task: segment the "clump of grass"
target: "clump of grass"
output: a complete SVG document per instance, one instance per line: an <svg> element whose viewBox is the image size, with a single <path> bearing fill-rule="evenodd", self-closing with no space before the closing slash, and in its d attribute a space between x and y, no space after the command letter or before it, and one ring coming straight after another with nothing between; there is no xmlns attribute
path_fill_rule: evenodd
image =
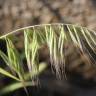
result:
<svg viewBox="0 0 96 96"><path fill-rule="evenodd" d="M18 81L24 82L26 82L26 80L24 77L25 72L24 71L23 66L22 59L20 59L20 55L19 53L12 42L12 40L8 37L11 35L21 31L24 32L24 47L25 51L24 51L27 63L28 71L32 80L36 77L38 76L36 75L33 76L32 73L33 71L37 73L39 70L39 55L38 50L43 47L41 46L47 45L49 52L50 56L50 60L52 65L55 69L57 76L61 78L61 75L65 74L65 65L66 67L65 60L66 62L64 51L64 47L66 43L70 43L70 42L82 51L82 53L88 52L88 56L87 57L91 64L91 59L93 59L90 52L87 49L84 42L88 43L87 44L96 56L96 32L95 32L84 27L79 26L75 25L67 24L62 24L56 23L58 24L48 24L25 27L20 29L18 29L12 32L7 34L0 37L0 39L4 39L6 40L7 48L7 55L6 55L1 51L0 50L0 55L3 59L7 65L11 69L13 73L10 73L5 70L1 68L0 69L0 73L12 78ZM17 75L14 75L14 71L15 73Z"/></svg>

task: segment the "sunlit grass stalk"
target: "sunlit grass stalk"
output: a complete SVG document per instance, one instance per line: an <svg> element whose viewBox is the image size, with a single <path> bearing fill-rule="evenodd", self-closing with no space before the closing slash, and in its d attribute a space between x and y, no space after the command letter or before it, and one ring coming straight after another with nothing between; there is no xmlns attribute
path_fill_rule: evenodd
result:
<svg viewBox="0 0 96 96"><path fill-rule="evenodd" d="M26 30L24 31L25 43L24 41L25 45L25 53L28 66L29 72L32 80L32 78L33 78L31 74L33 72L31 71L35 69L35 71L39 69L36 68L38 68L36 63L38 63L38 59L37 61L38 57L37 54L38 56L38 49L39 45L38 44L36 32L33 32L32 34L32 30L30 34L30 31ZM32 36L32 37L31 38L31 36ZM38 66L39 66L39 65L38 64Z"/></svg>
<svg viewBox="0 0 96 96"><path fill-rule="evenodd" d="M64 65L65 61L64 52L64 44L67 42L65 41L70 42L70 40L72 40L71 42L76 46L82 50L82 52L84 52L82 42L82 35L84 39L88 44L95 54L96 54L94 48L94 46L90 43L94 43L92 44L96 45L96 40L92 38L92 34L96 34L94 33L95 32L91 33L92 31L89 32L87 29L87 28L82 27L74 25L68 24L56 24L58 25L52 24L54 25L48 24L49 25L44 25L38 26L40 25L34 26L32 26L32 30L30 29L29 31L29 28L31 28L31 26L25 28L21 28L23 29L21 30L26 29L24 33L25 53L26 57L29 70L30 74L33 69L31 69L36 67L33 65L37 65L35 63L39 62L38 61L38 50L42 44L43 46L46 42L49 49L50 55L50 60L53 65L55 68L57 73L59 74L60 72L61 65ZM59 29L59 32L55 32L56 29L54 31L54 26L60 26L56 28L60 28ZM39 28L37 27L41 27L41 30L43 27L43 31L46 31L44 32L37 32L40 30L36 30ZM89 36L92 41L90 42L88 38ZM66 31L64 28L65 26L67 29ZM66 32L67 31L69 32ZM57 35L58 34L60 35Z"/></svg>

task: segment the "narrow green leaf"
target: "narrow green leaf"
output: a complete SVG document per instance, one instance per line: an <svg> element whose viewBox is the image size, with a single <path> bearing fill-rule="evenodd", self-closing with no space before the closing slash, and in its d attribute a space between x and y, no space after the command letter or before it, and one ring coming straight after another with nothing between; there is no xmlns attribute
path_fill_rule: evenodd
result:
<svg viewBox="0 0 96 96"><path fill-rule="evenodd" d="M20 82L17 82L13 83L9 85L8 85L2 89L0 89L0 95L4 95L19 89L24 87L22 83ZM33 86L36 85L31 82L26 82L25 84L26 88L28 86Z"/></svg>
<svg viewBox="0 0 96 96"><path fill-rule="evenodd" d="M19 81L21 81L16 77L12 75L12 74L1 68L0 69L0 73L6 76L16 80Z"/></svg>
<svg viewBox="0 0 96 96"><path fill-rule="evenodd" d="M3 53L0 49L0 55L6 64L10 67L10 63L8 58L5 53Z"/></svg>

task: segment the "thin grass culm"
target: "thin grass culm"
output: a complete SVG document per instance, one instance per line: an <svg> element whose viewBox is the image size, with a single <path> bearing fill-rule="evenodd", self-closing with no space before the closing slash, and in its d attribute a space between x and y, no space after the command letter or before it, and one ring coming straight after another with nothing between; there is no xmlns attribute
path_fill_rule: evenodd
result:
<svg viewBox="0 0 96 96"><path fill-rule="evenodd" d="M66 56L65 52L66 45L69 45L70 46L70 43L75 46L75 47L80 49L81 54L82 56L82 53L86 55L85 57L86 57L89 63L96 63L93 57L89 51L87 49L88 46L95 55L96 55L96 32L95 32L92 30L87 29L87 28L76 25L68 24L57 23L55 24L46 24L40 25L30 26L15 30L16 31L11 32L0 37L0 39L2 39L6 41L7 49L7 55L3 52L0 49L0 54L1 58L5 61L6 65L10 68L11 71L9 72L2 68L0 68L0 73L15 80L19 82L23 82L23 85L28 80L24 78L26 73L29 73L30 80L36 80L33 78L37 78L39 76L35 75L32 75L33 72L38 73L39 71L40 64L39 59L40 58L39 49L46 45L48 47L49 57L51 59L49 59L53 69L55 71L58 78L62 78L62 75L66 75L65 69L66 65ZM23 61L20 56L20 54L16 48L14 43L12 43L12 40L14 40L14 38L11 40L9 37L12 35L21 32L23 35L24 53L27 63L26 63L28 70L26 71L24 71ZM23 86L26 87L26 84Z"/></svg>

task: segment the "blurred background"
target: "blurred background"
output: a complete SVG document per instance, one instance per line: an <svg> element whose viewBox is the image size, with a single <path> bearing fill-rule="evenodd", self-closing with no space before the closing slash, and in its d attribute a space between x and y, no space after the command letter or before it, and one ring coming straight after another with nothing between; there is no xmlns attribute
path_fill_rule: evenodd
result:
<svg viewBox="0 0 96 96"><path fill-rule="evenodd" d="M39 24L56 23L67 23L80 25L90 28L88 29L92 29L96 30L96 0L0 0L0 34L4 34L19 28L27 26ZM96 96L96 87L95 89L96 82L94 83L90 80L83 80L76 75L76 78L71 81L72 80L63 80L61 81L55 78L54 74L50 73L50 72L49 68L41 77L40 75L40 82L42 86L38 88L36 87L29 88L29 92L33 95L30 96ZM8 95L8 94L5 96L21 96L21 94L25 94L23 89L20 89L13 93ZM7 84L1 84L2 82L6 81L6 78L2 80L3 77L0 75L1 76L0 80L0 87ZM4 47L2 47L6 45L0 45L1 49L4 49ZM78 83L74 84L74 82L77 80ZM7 83L11 82L10 78L8 82ZM93 73L91 77L95 76L93 75ZM81 81L83 82L81 85ZM93 70L95 70L94 67Z"/></svg>
<svg viewBox="0 0 96 96"><path fill-rule="evenodd" d="M0 0L0 33L8 32L16 29L19 28L26 26L38 24L49 23L69 23L78 24L83 26L87 26L88 28L95 29L96 25L96 0Z"/></svg>

